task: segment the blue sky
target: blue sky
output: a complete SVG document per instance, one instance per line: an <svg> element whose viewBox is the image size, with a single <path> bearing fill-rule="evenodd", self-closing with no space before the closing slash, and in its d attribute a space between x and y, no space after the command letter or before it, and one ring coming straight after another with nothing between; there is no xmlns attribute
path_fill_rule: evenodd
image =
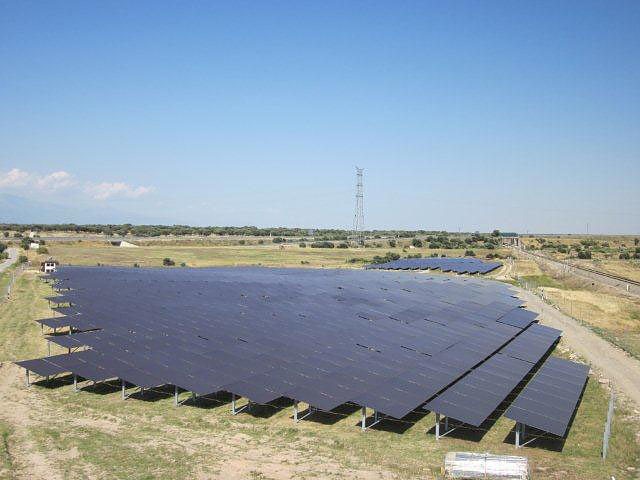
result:
<svg viewBox="0 0 640 480"><path fill-rule="evenodd" d="M367 227L558 232L590 232L640 233L640 2L558 2L4 2L0 4L0 193L58 206L61 220L89 221L93 211L111 214L114 222L147 220L204 225L274 225L345 228L351 226L354 204L355 164L365 168L365 222Z"/></svg>

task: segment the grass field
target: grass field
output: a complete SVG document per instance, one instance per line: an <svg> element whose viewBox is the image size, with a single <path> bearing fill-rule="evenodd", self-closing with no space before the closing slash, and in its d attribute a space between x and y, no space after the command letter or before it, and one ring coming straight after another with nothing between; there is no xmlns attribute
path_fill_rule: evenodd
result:
<svg viewBox="0 0 640 480"><path fill-rule="evenodd" d="M278 245L217 246L171 245L161 245L143 246L136 248L122 248L112 247L102 243L91 243L84 242L68 244L54 243L47 245L50 253L63 264L92 265L100 264L132 266L137 262L141 267L150 266L161 266L163 258L168 257L175 261L177 265L183 262L190 267L251 265L280 266L341 267L345 268L362 266L362 262L348 263L349 259L365 259L370 260L376 255L382 256L389 252L393 252L402 256L420 254L427 257L433 253L450 256L464 256L465 249L435 250L423 248L402 250L401 248L373 248L359 249L351 248L343 249L309 248L301 248L297 245L289 245L281 249ZM490 250L479 249L474 251L479 258L483 258ZM507 254L507 250L492 250L493 253Z"/></svg>
<svg viewBox="0 0 640 480"><path fill-rule="evenodd" d="M604 338L640 359L640 300L593 284L588 281L568 275L552 268L541 265L531 260L518 258L514 274L520 285L544 294L546 299L565 313L579 320Z"/></svg>
<svg viewBox="0 0 640 480"><path fill-rule="evenodd" d="M609 395L597 381L590 380L572 428L562 451L554 451L560 444L544 441L516 452L512 444L512 421L501 417L484 432L476 433L460 430L437 443L432 435L433 415L416 415L405 423L385 422L380 429L361 433L358 427L358 411L347 408L337 414L321 414L296 424L292 423L290 407L260 407L252 412L231 416L227 399L201 399L195 404L174 409L170 392L147 392L144 397L121 400L118 385L87 386L81 393L74 393L68 380L24 387L22 370L5 362L45 354L46 350L39 326L32 320L50 314L43 297L50 292L48 286L37 281L33 273L25 273L19 279L13 298L0 306L0 353L3 364L0 374L0 435L3 439L0 452L2 478L123 478L132 479L165 478L196 478L436 478L446 451L461 450L526 455L532 463L536 478L588 479L604 478L631 479L635 475L626 469L638 463L640 451L634 435L638 426L622 419L629 413L622 407L617 412L610 459L604 464L599 457L602 429Z"/></svg>

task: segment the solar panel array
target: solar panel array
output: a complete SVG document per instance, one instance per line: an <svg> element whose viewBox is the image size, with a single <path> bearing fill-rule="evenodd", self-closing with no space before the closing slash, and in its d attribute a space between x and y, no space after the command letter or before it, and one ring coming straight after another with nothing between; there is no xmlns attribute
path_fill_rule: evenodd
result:
<svg viewBox="0 0 640 480"><path fill-rule="evenodd" d="M559 436L565 435L583 391L589 370L589 366L557 358L551 357L543 365L533 379L529 382L516 399L505 412L506 417L519 422Z"/></svg>
<svg viewBox="0 0 640 480"><path fill-rule="evenodd" d="M266 403L282 396L305 402L327 411L349 401L400 419L516 338L533 320L534 314L524 312L507 285L470 278L415 275L357 270L329 270L234 268L198 269L135 269L96 267L65 267L55 274L64 290L56 302L72 302L71 306L61 307L67 316L56 318L56 327L66 323L80 330L60 345L88 346L90 350L40 361L49 373L53 365L92 380L119 378L146 388L169 383L202 395L225 390L259 403ZM38 374L37 363L28 366Z"/></svg>
<svg viewBox="0 0 640 480"><path fill-rule="evenodd" d="M471 257L458 258L440 257L431 257L429 258L412 258L400 259L380 264L373 264L366 267L368 269L403 270L440 270L444 272L452 272L461 274L465 273L474 274L486 274L502 266L502 262L487 262Z"/></svg>
<svg viewBox="0 0 640 480"><path fill-rule="evenodd" d="M424 408L456 419L477 427L481 425L519 384L560 337L561 331L552 328L536 324L525 330L496 354L428 403ZM536 345L532 351L528 348L530 344Z"/></svg>

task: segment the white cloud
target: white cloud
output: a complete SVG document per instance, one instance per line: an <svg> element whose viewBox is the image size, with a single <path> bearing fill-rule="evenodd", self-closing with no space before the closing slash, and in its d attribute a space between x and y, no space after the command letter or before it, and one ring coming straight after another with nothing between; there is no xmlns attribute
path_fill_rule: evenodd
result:
<svg viewBox="0 0 640 480"><path fill-rule="evenodd" d="M80 184L74 175L62 170L56 171L43 175L33 174L18 168L14 168L6 172L0 172L0 188L12 188L37 189L46 192L52 192L60 190L68 190L83 193L97 200L105 200L111 198L126 198L135 199L154 191L152 186L134 186L125 182L86 182Z"/></svg>
<svg viewBox="0 0 640 480"><path fill-rule="evenodd" d="M88 184L85 189L85 192L92 196L94 199L103 200L113 197L137 198L143 195L150 193L153 189L152 187L140 186L135 187L123 182L104 182L96 184Z"/></svg>
<svg viewBox="0 0 640 480"><path fill-rule="evenodd" d="M76 182L73 176L67 172L63 171L57 171L44 176L40 177L36 179L35 183L38 188L45 189L56 190L73 186Z"/></svg>
<svg viewBox="0 0 640 480"><path fill-rule="evenodd" d="M30 175L26 172L17 168L14 168L6 173L0 173L0 187L19 187L24 186L28 184L30 180Z"/></svg>

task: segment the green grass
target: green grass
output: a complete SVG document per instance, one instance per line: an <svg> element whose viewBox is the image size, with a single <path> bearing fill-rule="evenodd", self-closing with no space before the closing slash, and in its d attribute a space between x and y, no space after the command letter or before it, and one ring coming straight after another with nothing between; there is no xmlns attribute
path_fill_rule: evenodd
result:
<svg viewBox="0 0 640 480"><path fill-rule="evenodd" d="M535 275L523 276L519 278L519 282L521 285L526 284L529 288L534 289L540 287L565 288L564 284L556 280L550 276L545 274L540 275Z"/></svg>
<svg viewBox="0 0 640 480"><path fill-rule="evenodd" d="M367 472L388 472L400 478L434 478L439 471L446 452L456 450L526 455L531 462L537 478L560 478L567 480L606 478L629 479L634 477L625 467L637 464L640 452L634 436L637 425L626 421L615 421L610 459L604 464L599 457L603 424L609 396L596 381L589 381L572 429L561 452L534 447L515 451L510 434L514 422L500 416L480 442L453 435L436 442L430 431L434 423L434 415L416 416L403 433L399 431L402 424L389 422L382 425L390 431L373 430L362 433L358 427L358 410L346 410L339 416L322 414L296 424L291 421L291 408L259 407L251 414L230 415L228 404L206 399L199 400L197 406L189 405L174 409L172 395L147 393L147 400L132 398L122 402L118 385L100 385L75 393L69 384L34 385L25 392L20 371L14 367L15 387L4 400L3 408L12 408L13 395L23 392L33 413L26 431L39 453L47 457L64 478L119 478L136 479L201 477L233 474L242 478L281 478L283 471L296 478L330 478L365 477ZM15 298L0 308L0 346L4 360L25 358L44 353L45 345L34 319L48 314L47 303L41 298L50 292L48 286L36 280L32 274L26 274L18 281ZM14 451L11 441L19 441L10 433L15 426L0 424L0 432L7 441L5 451ZM621 420L627 413L622 407L616 414Z"/></svg>

